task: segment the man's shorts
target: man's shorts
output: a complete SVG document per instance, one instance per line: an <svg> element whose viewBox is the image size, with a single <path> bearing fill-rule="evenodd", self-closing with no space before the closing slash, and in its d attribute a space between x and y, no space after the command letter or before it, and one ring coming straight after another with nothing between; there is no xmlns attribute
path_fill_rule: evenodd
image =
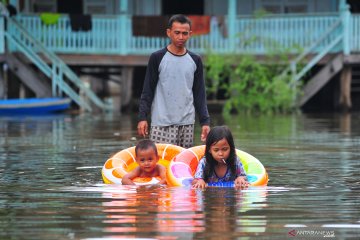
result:
<svg viewBox="0 0 360 240"><path fill-rule="evenodd" d="M150 140L154 141L156 143L167 143L177 145L186 148L192 147L193 146L194 130L194 124L189 124L191 125L183 125L161 126L151 126L150 131Z"/></svg>

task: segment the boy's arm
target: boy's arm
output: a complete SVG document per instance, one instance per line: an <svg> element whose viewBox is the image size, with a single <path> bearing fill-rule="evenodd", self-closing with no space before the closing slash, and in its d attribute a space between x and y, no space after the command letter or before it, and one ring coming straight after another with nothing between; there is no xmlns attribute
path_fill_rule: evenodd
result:
<svg viewBox="0 0 360 240"><path fill-rule="evenodd" d="M140 168L138 167L136 168L132 171L131 172L126 174L122 179L122 184L125 185L135 185L135 183L131 180L139 176L140 174Z"/></svg>
<svg viewBox="0 0 360 240"><path fill-rule="evenodd" d="M161 180L160 180L158 184L167 184L166 179L166 168L164 166L160 165L158 165L159 176Z"/></svg>

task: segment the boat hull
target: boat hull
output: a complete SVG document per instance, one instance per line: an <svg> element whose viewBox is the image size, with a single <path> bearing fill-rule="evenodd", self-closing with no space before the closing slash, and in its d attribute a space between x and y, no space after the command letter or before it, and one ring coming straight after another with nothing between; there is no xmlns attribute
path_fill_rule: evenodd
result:
<svg viewBox="0 0 360 240"><path fill-rule="evenodd" d="M70 108L71 100L67 98L29 98L25 99L14 99L0 100L0 114L42 114L58 112L66 110Z"/></svg>

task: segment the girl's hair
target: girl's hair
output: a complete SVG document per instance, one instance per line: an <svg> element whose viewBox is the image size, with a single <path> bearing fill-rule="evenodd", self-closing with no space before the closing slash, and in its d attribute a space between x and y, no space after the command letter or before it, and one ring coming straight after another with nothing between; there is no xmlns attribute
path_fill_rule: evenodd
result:
<svg viewBox="0 0 360 240"><path fill-rule="evenodd" d="M217 126L212 128L211 129L206 140L206 145L205 152L206 162L204 172L204 181L207 182L214 171L215 165L216 165L216 161L211 154L210 151L211 146L219 141L223 139L226 139L230 147L230 151L229 158L225 160L228 167L229 167L233 176L237 175L236 174L236 151L234 142L232 134L230 130L227 126Z"/></svg>
<svg viewBox="0 0 360 240"><path fill-rule="evenodd" d="M175 14L177 15L174 15L169 19L168 24L168 28L171 29L174 22L178 22L182 24L189 24L191 30L191 26L192 24L190 19L184 15L180 14Z"/></svg>
<svg viewBox="0 0 360 240"><path fill-rule="evenodd" d="M158 153L156 145L154 142L148 139L144 139L144 140L139 141L136 146L135 149L135 154L137 155L139 150L145 150L151 148L153 149L156 155L158 155Z"/></svg>

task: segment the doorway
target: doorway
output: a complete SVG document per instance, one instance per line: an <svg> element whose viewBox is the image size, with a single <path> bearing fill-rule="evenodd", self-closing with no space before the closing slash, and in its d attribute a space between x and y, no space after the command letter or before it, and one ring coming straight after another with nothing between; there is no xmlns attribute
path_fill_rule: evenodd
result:
<svg viewBox="0 0 360 240"><path fill-rule="evenodd" d="M187 15L203 15L204 13L204 0L170 0L172 1L167 0L163 0L162 3L162 15L184 14Z"/></svg>
<svg viewBox="0 0 360 240"><path fill-rule="evenodd" d="M76 14L82 14L83 12L83 1L81 0L58 0L57 3L57 8L59 13Z"/></svg>
<svg viewBox="0 0 360 240"><path fill-rule="evenodd" d="M360 1L358 0L347 0L347 2L350 6L350 9L351 13L360 13Z"/></svg>

